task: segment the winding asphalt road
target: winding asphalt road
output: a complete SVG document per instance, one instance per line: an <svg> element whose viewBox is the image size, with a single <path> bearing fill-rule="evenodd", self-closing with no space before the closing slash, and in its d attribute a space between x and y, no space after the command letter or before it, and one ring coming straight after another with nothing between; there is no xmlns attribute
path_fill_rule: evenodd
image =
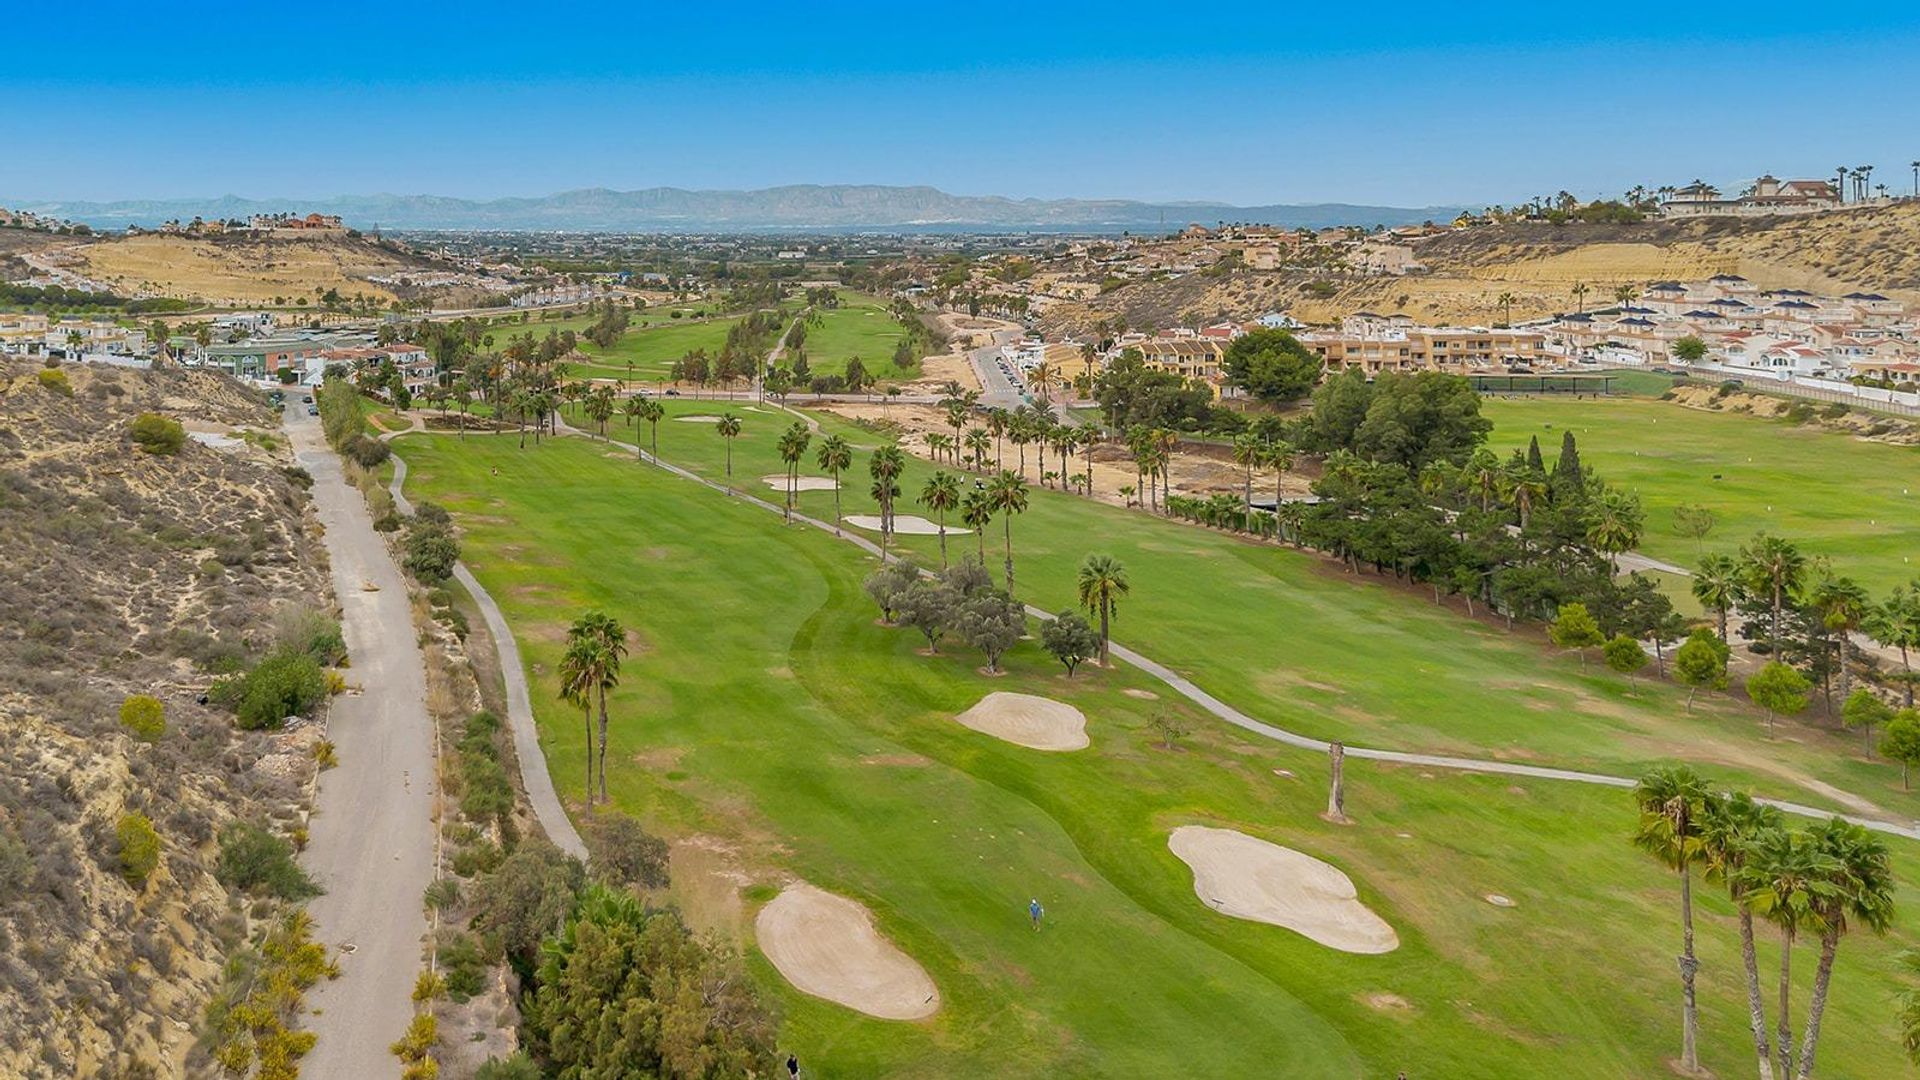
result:
<svg viewBox="0 0 1920 1080"><path fill-rule="evenodd" d="M341 763L320 775L303 864L326 891L309 905L319 940L335 951L342 976L316 985L309 996L306 1029L318 1035L315 1049L302 1061L302 1075L312 1080L347 1080L396 1075L399 1066L386 1048L402 1035L414 1012L410 998L428 928L422 896L434 872L434 732L425 707L424 660L417 644L404 580L372 522L363 497L345 480L338 457L326 444L318 422L296 404L287 411L285 424L300 464L312 474L314 507L322 524L352 666L346 674L360 691L333 699L328 731Z"/></svg>

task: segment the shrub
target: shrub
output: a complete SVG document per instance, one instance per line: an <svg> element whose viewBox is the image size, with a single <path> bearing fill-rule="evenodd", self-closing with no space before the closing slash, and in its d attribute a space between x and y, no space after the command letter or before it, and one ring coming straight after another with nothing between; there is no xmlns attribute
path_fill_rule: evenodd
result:
<svg viewBox="0 0 1920 1080"><path fill-rule="evenodd" d="M517 1051L507 1058L491 1058L480 1066L474 1075L474 1080L541 1080L542 1074L536 1063L523 1052Z"/></svg>
<svg viewBox="0 0 1920 1080"><path fill-rule="evenodd" d="M438 947L438 961L443 972L447 996L457 1003L464 1003L485 989L486 964L478 940L471 934L454 932L443 936Z"/></svg>
<svg viewBox="0 0 1920 1080"><path fill-rule="evenodd" d="M130 422L129 433L132 441L148 454L157 455L172 455L178 453L186 441L186 436L183 426L177 421L153 412L143 412Z"/></svg>
<svg viewBox="0 0 1920 1080"><path fill-rule="evenodd" d="M404 563L407 570L425 583L432 584L443 582L450 577L460 555L459 543L446 528L417 520L406 535Z"/></svg>
<svg viewBox="0 0 1920 1080"><path fill-rule="evenodd" d="M167 727L164 714L164 705L157 699L148 695L136 694L125 699L120 707L119 720L136 738L149 743L157 741L166 733Z"/></svg>
<svg viewBox="0 0 1920 1080"><path fill-rule="evenodd" d="M314 482L312 475L304 467L296 466L286 466L281 469L284 476L293 484L303 490L310 490Z"/></svg>
<svg viewBox="0 0 1920 1080"><path fill-rule="evenodd" d="M533 963L542 940L569 915L586 880L581 862L544 840L531 839L521 844L475 891L475 913L470 924L523 964Z"/></svg>
<svg viewBox="0 0 1920 1080"><path fill-rule="evenodd" d="M337 665L347 657L341 623L320 610L287 605L275 613L274 632L276 645L281 649L310 656L316 663L325 666Z"/></svg>
<svg viewBox="0 0 1920 1080"><path fill-rule="evenodd" d="M502 863L503 853L499 846L489 841L482 841L461 848L455 852L451 860L451 868L456 875L469 878L495 870Z"/></svg>
<svg viewBox="0 0 1920 1080"><path fill-rule="evenodd" d="M259 892L290 901L317 896L321 890L296 863L292 844L258 825L235 821L222 830L215 870L215 878L230 888L245 892Z"/></svg>
<svg viewBox="0 0 1920 1080"><path fill-rule="evenodd" d="M49 391L69 397L73 397L73 390L69 379L65 372L56 368L44 368L37 373L38 384Z"/></svg>
<svg viewBox="0 0 1920 1080"><path fill-rule="evenodd" d="M326 681L322 668L310 655L283 649L270 654L251 670L216 683L210 694L212 700L233 710L239 727L248 730L278 728L287 717L306 714L326 697Z"/></svg>
<svg viewBox="0 0 1920 1080"><path fill-rule="evenodd" d="M595 817L584 838L590 855L592 869L601 877L617 884L649 888L663 888L669 883L669 848L664 840L647 832L637 820L625 814L610 812Z"/></svg>
<svg viewBox="0 0 1920 1080"><path fill-rule="evenodd" d="M461 892L458 879L444 876L432 882L424 892L423 899L425 906L432 910L439 911L453 906L459 902Z"/></svg>
<svg viewBox="0 0 1920 1080"><path fill-rule="evenodd" d="M4 822L0 822L0 904L8 903L23 894L34 878L35 866L32 856L26 844L5 827Z"/></svg>
<svg viewBox="0 0 1920 1080"><path fill-rule="evenodd" d="M159 864L160 839L150 819L144 814L136 811L123 815L115 828L123 877L136 888L142 888Z"/></svg>
<svg viewBox="0 0 1920 1080"><path fill-rule="evenodd" d="M353 435L345 443L340 451L362 467L371 469L387 461L391 454L390 448L385 442L362 435Z"/></svg>

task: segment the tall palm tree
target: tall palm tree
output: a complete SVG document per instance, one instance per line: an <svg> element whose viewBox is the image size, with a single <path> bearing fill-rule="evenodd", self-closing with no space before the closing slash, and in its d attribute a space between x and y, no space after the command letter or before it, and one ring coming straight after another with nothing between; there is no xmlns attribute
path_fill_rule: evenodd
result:
<svg viewBox="0 0 1920 1080"><path fill-rule="evenodd" d="M1124 566L1116 559L1108 555L1092 554L1084 560L1078 571L1078 594L1080 606L1098 615L1101 640L1101 664L1109 667L1110 619L1116 614L1119 598L1129 593L1130 586Z"/></svg>
<svg viewBox="0 0 1920 1080"><path fill-rule="evenodd" d="M1895 881L1885 844L1862 826L1834 817L1810 829L1812 844L1833 863L1829 878L1834 891L1815 900L1815 917L1821 929L1821 949L1809 1006L1808 1018L1799 1056L1798 1080L1808 1080L1813 1072L1817 1045L1839 939L1856 925L1880 934L1890 925L1893 912Z"/></svg>
<svg viewBox="0 0 1920 1080"><path fill-rule="evenodd" d="M658 424L664 418L665 412L664 406L659 402L650 398L645 400L642 410L639 414L640 418L649 424L651 439L650 457L655 463L659 462L657 442Z"/></svg>
<svg viewBox="0 0 1920 1080"><path fill-rule="evenodd" d="M1028 381L1038 391L1042 401L1047 403L1048 412L1051 413L1051 391L1058 381L1058 372L1054 365L1040 362L1028 374Z"/></svg>
<svg viewBox="0 0 1920 1080"><path fill-rule="evenodd" d="M599 732L599 774L600 796L603 803L608 800L605 762L608 752L609 723L608 694L619 685L621 663L627 651L625 630L616 619L599 610L590 610L579 618L570 629L568 637L590 643L592 663L587 670L598 698Z"/></svg>
<svg viewBox="0 0 1920 1080"><path fill-rule="evenodd" d="M1500 477L1506 496L1510 498L1518 515L1520 527L1525 530L1530 524L1533 508L1540 499L1544 498L1548 490L1548 483L1546 478L1530 467L1523 464L1517 467L1507 468Z"/></svg>
<svg viewBox="0 0 1920 1080"><path fill-rule="evenodd" d="M1005 408L996 407L988 410L986 417L986 428L994 438L995 460L995 472L1003 469L1002 453L1003 447L1003 439L1009 431L1011 415Z"/></svg>
<svg viewBox="0 0 1920 1080"><path fill-rule="evenodd" d="M1015 409L1008 422L1008 438L1016 445L1018 452L1018 471L1020 475L1025 476L1025 447L1032 439L1034 428L1031 410L1024 404Z"/></svg>
<svg viewBox="0 0 1920 1080"><path fill-rule="evenodd" d="M1695 956L1691 890L1692 867L1702 859L1700 820L1703 804L1713 796L1707 783L1689 767L1676 766L1657 769L1640 778L1633 793L1641 816L1634 840L1635 845L1681 875L1682 951L1678 961L1683 995L1683 1031L1682 1068L1689 1073L1698 1070L1697 1038L1698 1022L1694 979L1699 965Z"/></svg>
<svg viewBox="0 0 1920 1080"><path fill-rule="evenodd" d="M918 499L919 503L937 514L943 571L948 565L946 515L960 505L961 493L959 480L954 474L941 470L931 475L924 484Z"/></svg>
<svg viewBox="0 0 1920 1080"><path fill-rule="evenodd" d="M1496 299L1496 303L1503 311L1503 323L1511 327L1511 313L1512 307L1518 298L1512 291L1503 291Z"/></svg>
<svg viewBox="0 0 1920 1080"><path fill-rule="evenodd" d="M852 466L852 447L843 436L836 434L825 435L817 452L816 460L820 468L831 475L834 483L835 510L834 514L836 535L841 533L841 474Z"/></svg>
<svg viewBox="0 0 1920 1080"><path fill-rule="evenodd" d="M644 408L645 399L636 395L627 398L622 405L622 411L626 418L627 425L632 426L635 420L639 418Z"/></svg>
<svg viewBox="0 0 1920 1080"><path fill-rule="evenodd" d="M1750 1029L1755 1045L1760 1080L1774 1080L1765 1009L1759 978L1752 908L1745 901L1748 884L1743 874L1750 849L1758 837L1781 830L1782 815L1778 809L1759 803L1743 791L1715 795L1702 806L1700 832L1704 876L1723 883L1736 907L1740 933L1742 958L1750 1013Z"/></svg>
<svg viewBox="0 0 1920 1080"><path fill-rule="evenodd" d="M1801 931L1816 924L1817 910L1837 891L1832 881L1837 868L1834 860L1803 835L1776 828L1751 841L1740 874L1744 900L1754 914L1773 923L1781 933L1781 964L1777 994L1774 1054L1777 1076L1783 1079L1793 1075L1793 1051L1790 1016L1791 966L1792 947Z"/></svg>
<svg viewBox="0 0 1920 1080"><path fill-rule="evenodd" d="M590 809L594 802L594 748L592 710L596 677L603 661L600 647L591 640L571 638L558 667L561 682L560 697L564 702L581 706L586 728L586 775L585 794L586 804Z"/></svg>
<svg viewBox="0 0 1920 1080"><path fill-rule="evenodd" d="M1590 287L1584 281L1576 281L1570 290L1577 303L1578 311L1584 314L1584 303L1586 295L1590 292Z"/></svg>
<svg viewBox="0 0 1920 1080"><path fill-rule="evenodd" d="M1731 556L1715 553L1702 559L1691 580L1692 596L1706 608L1715 612L1717 616L1719 634L1723 642L1730 643L1728 636L1728 614L1743 593L1743 578L1740 568Z"/></svg>
<svg viewBox="0 0 1920 1080"><path fill-rule="evenodd" d="M1889 596L1869 613L1866 628L1871 637L1882 645L1897 648L1901 653L1903 671L1901 678L1905 685L1905 703L1909 708L1914 705L1915 678L1911 663L1911 650L1920 649L1920 578L1910 583L1896 588Z"/></svg>
<svg viewBox="0 0 1920 1080"><path fill-rule="evenodd" d="M1815 611L1820 614L1823 625L1834 637L1837 644L1842 701L1850 694L1852 685L1850 660L1851 634L1863 624L1872 606L1865 588L1851 578L1843 575L1837 576L1827 572L1809 590L1808 599Z"/></svg>
<svg viewBox="0 0 1920 1080"><path fill-rule="evenodd" d="M1807 566L1805 558L1792 542L1761 533L1740 550L1740 563L1747 588L1754 593L1771 597L1771 615L1769 635L1773 656L1779 656L1781 641L1781 618L1786 601L1802 590Z"/></svg>
<svg viewBox="0 0 1920 1080"><path fill-rule="evenodd" d="M883 560L892 530L894 500L901 493L897 480L905 469L904 456L897 446L889 444L876 449L870 458L869 466L873 481L872 495L879 504L881 520L881 547Z"/></svg>
<svg viewBox="0 0 1920 1080"><path fill-rule="evenodd" d="M1618 573L1618 554L1632 549L1641 539L1645 517L1637 495L1609 488L1593 504L1593 516L1586 538L1600 551L1608 555L1611 571Z"/></svg>
<svg viewBox="0 0 1920 1080"><path fill-rule="evenodd" d="M1028 507L1029 492L1024 477L1003 470L989 482L987 489L993 506L1003 519L1005 542L1005 576L1006 590L1010 598L1014 593L1014 562L1011 541L1011 521L1014 516L1024 512Z"/></svg>
<svg viewBox="0 0 1920 1080"><path fill-rule="evenodd" d="M785 520L791 523L799 463L811 442L811 434L804 421L795 421L782 435L777 444L779 453L786 467L786 485Z"/></svg>
<svg viewBox="0 0 1920 1080"><path fill-rule="evenodd" d="M1631 305L1633 301L1637 299L1640 294L1637 288L1631 284L1621 284L1614 289L1613 296L1617 303L1623 307Z"/></svg>
<svg viewBox="0 0 1920 1080"><path fill-rule="evenodd" d="M1264 463L1267 451L1267 441L1252 432L1243 432L1235 437L1232 446L1233 461L1244 468L1243 513L1244 528L1249 532L1254 531L1251 497L1254 467Z"/></svg>
<svg viewBox="0 0 1920 1080"><path fill-rule="evenodd" d="M967 431L965 437L965 445L978 467L984 468L986 460L986 453L991 440L990 436L986 429L979 427L974 427Z"/></svg>
<svg viewBox="0 0 1920 1080"><path fill-rule="evenodd" d="M731 449L733 441L738 437L742 429L742 422L736 414L729 413L716 420L716 430L723 439L725 444L725 475L731 478Z"/></svg>
<svg viewBox="0 0 1920 1080"><path fill-rule="evenodd" d="M994 506L991 494L983 482L977 481L966 493L961 508L961 517L964 524L976 534L979 563L984 567L984 537L994 514Z"/></svg>

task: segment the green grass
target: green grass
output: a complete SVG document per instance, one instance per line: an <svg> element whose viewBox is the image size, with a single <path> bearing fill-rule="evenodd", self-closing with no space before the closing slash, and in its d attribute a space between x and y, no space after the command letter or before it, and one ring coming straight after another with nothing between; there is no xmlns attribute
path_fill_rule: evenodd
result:
<svg viewBox="0 0 1920 1080"><path fill-rule="evenodd" d="M893 364L892 359L896 347L906 331L887 309L884 301L864 294L842 291L839 308L819 310L821 325L809 327L804 347L812 371L818 374L837 374L843 372L849 359L858 355L869 374L884 381L914 378L920 372L918 363L904 371Z"/></svg>
<svg viewBox="0 0 1920 1080"><path fill-rule="evenodd" d="M710 357L716 357L726 341L728 330L739 318L729 317L689 322L681 321L658 322L646 328L635 326L610 348L603 350L583 338L580 342L581 351L591 358L591 362L571 365L573 374L591 377L624 379L628 377L627 363L633 363L632 376L635 380L658 383L670 381L672 364L695 349L704 349Z"/></svg>
<svg viewBox="0 0 1920 1080"><path fill-rule="evenodd" d="M1700 550L1731 553L1758 531L1769 531L1797 542L1808 555L1829 557L1838 571L1855 576L1877 594L1920 575L1920 448L1875 443L1807 425L1689 409L1658 400L1485 400L1482 412L1495 422L1491 444L1502 455L1537 435L1549 460L1557 453L1564 430L1574 430L1583 463L1641 497L1649 518L1643 552L1689 568L1700 558L1693 541L1672 532L1674 507L1695 502L1714 511L1718 523Z"/></svg>
<svg viewBox="0 0 1920 1080"><path fill-rule="evenodd" d="M1458 601L1436 606L1431 593L1368 574L1348 575L1316 556L1035 488L1030 510L1012 525L1021 597L1053 611L1073 606L1077 565L1092 551L1115 555L1135 582L1115 627L1116 638L1169 665L1254 717L1309 735L1401 749L1472 755L1630 775L1676 755L1708 763L1769 793L1838 808L1819 785L1828 784L1859 794L1891 813L1913 818L1920 801L1901 790L1897 767L1861 757L1860 738L1817 724L1787 724L1780 739L1766 740L1762 714L1727 695L1705 695L1690 715L1679 688L1645 679L1634 693L1592 656L1587 667L1549 648L1535 627L1511 633L1493 622L1466 619ZM744 426L734 449L734 484L768 498L779 496L757 478L783 471L774 444L792 416L734 409ZM724 448L711 424L661 423L661 454L715 478L721 477ZM842 496L846 514L872 512L864 450ZM882 437L823 416L825 430L841 432L858 447L872 448ZM902 486L909 504L933 466L911 456ZM833 493L807 492L799 506L814 517L833 517ZM903 548L937 565L937 538L902 537ZM671 402L669 414L711 414L726 410L710 402ZM1002 538L997 522L986 544L988 567L1000 571ZM954 555L974 549L974 537L949 538ZM633 428L613 427L616 438L630 438Z"/></svg>
<svg viewBox="0 0 1920 1080"><path fill-rule="evenodd" d="M943 1012L923 1024L883 1024L793 992L755 954L753 968L785 1012L782 1038L818 1076L998 1075L1567 1076L1657 1075L1676 1050L1673 880L1624 843L1631 816L1621 791L1351 763L1351 828L1322 823L1324 761L1208 721L1175 753L1152 746L1142 727L1154 709L1183 707L1126 695L1155 686L1125 668L1068 680L1029 643L1013 651L1005 679L978 676L978 654L916 655L917 636L876 626L858 582L873 564L848 545L575 439L517 451L513 439L402 438L414 493L456 511L472 567L506 610L525 651L549 764L566 798L582 791L582 718L556 701L553 673L564 624L587 605L610 609L638 634L615 704L614 799L667 833L717 835L737 849L756 898L791 873L869 904L884 931L927 967L944 994ZM1119 626L1132 641L1178 610L1171 598L1224 583L1253 593L1204 635L1213 650L1259 666L1285 708L1332 715L1303 674L1335 681L1304 648L1328 632L1286 599L1301 591L1385 624L1363 666L1396 684L1377 701L1381 734L1434 726L1423 709L1461 691L1398 621L1450 626L1441 651L1499 669L1479 654L1524 653L1555 692L1603 684L1383 590L1323 579L1304 557L1239 546L1223 537L1108 511L1083 518L1063 499L1045 495L1016 527L1024 592L1061 590L1067 563L1042 549L1089 542L1125 543L1137 590ZM1231 825L1319 855L1346 869L1403 943L1380 958L1337 954L1281 929L1223 918L1199 904L1185 868L1165 850L1167 831L1188 821ZM1889 941L1850 939L1843 951L1821 1057L1827 1075L1892 1075L1903 1069L1891 1024L1892 954L1906 934ZM1029 752L959 728L949 717L995 688L1069 699L1089 715L1093 747L1072 755ZM1750 1067L1734 938L1726 902L1701 889L1703 1060L1721 1076ZM663 451L717 463L720 441L705 425L661 424ZM1489 726L1552 728L1575 723L1559 713L1506 709ZM1051 912L1043 934L1026 929L1023 903L1038 893ZM1202 683L1246 708L1260 695L1216 684L1211 670ZM781 425L749 421L744 446ZM1901 844L1899 873L1911 879L1913 848ZM1519 902L1503 911L1482 898L1497 891ZM1242 636L1257 611L1259 638Z"/></svg>

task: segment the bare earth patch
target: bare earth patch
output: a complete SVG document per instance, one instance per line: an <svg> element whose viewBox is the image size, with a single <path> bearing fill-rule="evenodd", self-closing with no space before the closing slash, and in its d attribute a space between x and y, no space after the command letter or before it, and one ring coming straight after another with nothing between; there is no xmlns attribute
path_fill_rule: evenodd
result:
<svg viewBox="0 0 1920 1080"><path fill-rule="evenodd" d="M971 708L955 717L963 726L1027 748L1050 751L1070 751L1084 748L1091 744L1085 730L1086 718L1080 710L1064 703L1033 695L1008 692L992 692Z"/></svg>
<svg viewBox="0 0 1920 1080"><path fill-rule="evenodd" d="M759 947L773 965L797 989L880 1019L917 1020L931 1015L939 1009L939 991L920 965L879 934L867 909L855 901L831 894L800 881L788 886L761 910L754 925Z"/></svg>
<svg viewBox="0 0 1920 1080"><path fill-rule="evenodd" d="M1356 890L1346 874L1315 857L1232 830L1197 826L1181 826L1169 836L1169 849L1194 870L1196 893L1206 905L1228 916L1281 926L1329 947L1352 953L1379 954L1398 948L1398 938L1392 927L1358 900Z"/></svg>
<svg viewBox="0 0 1920 1080"><path fill-rule="evenodd" d="M939 535L942 529L935 522L919 516L897 514L894 518L893 533L901 535ZM854 527L877 532L881 527L881 518L876 515L847 515L844 520ZM944 531L949 535L960 535L970 533L970 529L948 526Z"/></svg>
<svg viewBox="0 0 1920 1080"><path fill-rule="evenodd" d="M1157 700L1159 695L1150 690L1138 688L1127 688L1122 692L1128 696L1143 700Z"/></svg>
<svg viewBox="0 0 1920 1080"><path fill-rule="evenodd" d="M801 476L795 482L795 491L835 490L836 484L831 477ZM768 487L782 491L786 490L788 478L781 474L773 474L760 478Z"/></svg>

